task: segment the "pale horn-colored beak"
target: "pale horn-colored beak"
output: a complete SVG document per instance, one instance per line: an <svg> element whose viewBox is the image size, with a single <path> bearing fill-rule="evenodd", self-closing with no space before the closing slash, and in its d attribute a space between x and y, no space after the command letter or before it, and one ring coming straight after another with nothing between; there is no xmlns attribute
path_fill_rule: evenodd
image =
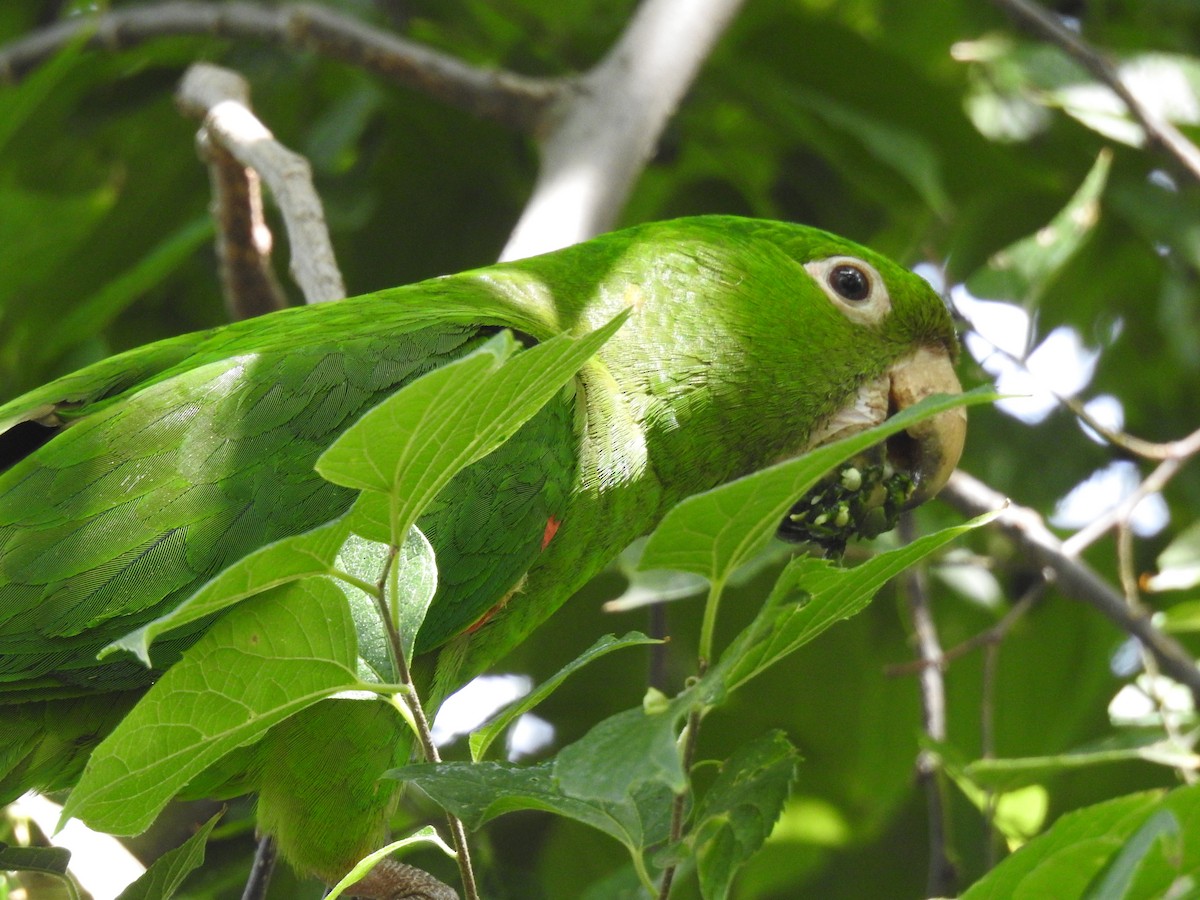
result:
<svg viewBox="0 0 1200 900"><path fill-rule="evenodd" d="M910 474L916 483L915 491L905 508L912 508L934 497L946 483L961 457L966 435L966 412L961 406L926 419L887 441L887 454L895 467ZM893 365L888 373L890 381L889 399L892 412L900 411L934 394L958 394L962 391L947 351L939 348L923 347Z"/></svg>

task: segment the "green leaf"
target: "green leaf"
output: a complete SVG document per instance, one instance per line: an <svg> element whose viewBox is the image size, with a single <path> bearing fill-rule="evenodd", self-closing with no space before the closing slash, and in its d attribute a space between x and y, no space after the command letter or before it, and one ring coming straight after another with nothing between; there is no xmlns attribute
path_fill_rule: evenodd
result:
<svg viewBox="0 0 1200 900"><path fill-rule="evenodd" d="M39 872L64 878L68 878L67 872L71 854L69 850L59 847L26 847L12 846L0 841L0 872L9 871L24 871Z"/></svg>
<svg viewBox="0 0 1200 900"><path fill-rule="evenodd" d="M408 529L407 536L397 555L394 565L394 578L389 587L389 605L396 611L399 639L406 659L412 660L416 637L436 593L438 574L434 551L426 537L415 525ZM373 544L374 548L381 549L386 556L387 548L380 544ZM394 588L395 596L390 594Z"/></svg>
<svg viewBox="0 0 1200 900"><path fill-rule="evenodd" d="M187 876L204 863L206 843L214 827L223 814L223 810L210 818L181 845L163 854L134 882L121 893L116 900L168 900L173 897Z"/></svg>
<svg viewBox="0 0 1200 900"><path fill-rule="evenodd" d="M513 720L537 706L554 692L569 676L593 661L613 651L627 647L663 643L637 632L631 632L619 638L613 635L602 636L594 644L527 695L504 709L491 721L470 735L469 742L472 759L477 761L482 759L491 745Z"/></svg>
<svg viewBox="0 0 1200 900"><path fill-rule="evenodd" d="M0 152L4 152L8 143L26 121L36 115L39 108L50 94L55 91L78 64L84 53L84 46L92 36L92 29L84 28L56 54L16 85L7 85L0 89Z"/></svg>
<svg viewBox="0 0 1200 900"><path fill-rule="evenodd" d="M145 829L165 804L193 778L234 749L257 741L271 726L306 707L340 691L363 687L357 676L357 651L354 626L344 594L333 579L317 577L281 585L230 610L154 685L110 735L95 749L79 782L63 809L63 821L73 815L110 834L135 834Z"/></svg>
<svg viewBox="0 0 1200 900"><path fill-rule="evenodd" d="M628 312L622 312L602 327L579 339L564 333L509 358L517 344L505 331L471 354L416 379L363 416L325 451L316 464L317 471L331 482L354 488L391 494L393 529L406 530L457 472L500 446L562 387L624 322Z"/></svg>
<svg viewBox="0 0 1200 900"><path fill-rule="evenodd" d="M1159 572L1145 580L1144 588L1151 591L1184 590L1200 585L1200 519L1180 532L1159 555L1157 561ZM1172 614L1179 615L1173 608L1167 612L1169 618Z"/></svg>
<svg viewBox="0 0 1200 900"><path fill-rule="evenodd" d="M1104 150L1099 155L1084 181L1070 200L1045 227L997 252L988 262L987 266L967 279L967 288L976 296L1016 301L1031 307L1037 304L1056 276L1077 253L1100 219L1099 200L1106 186L1112 161L1112 151Z"/></svg>
<svg viewBox="0 0 1200 900"><path fill-rule="evenodd" d="M999 864L996 868L962 895L962 900L974 900L1051 897L1061 900L1090 896L1089 885L1097 875L1120 851L1126 840L1134 834L1159 805L1163 795L1159 792L1146 792L1118 798L1064 815L1044 834L1036 838Z"/></svg>
<svg viewBox="0 0 1200 900"><path fill-rule="evenodd" d="M1195 756L1162 736L1161 732L1139 732L1125 734L1067 752L1045 756L975 760L962 767L962 774L980 787L997 791L1009 791L1026 786L1045 782L1054 776L1067 772L1116 763L1142 760L1168 766L1190 769L1195 767Z"/></svg>
<svg viewBox="0 0 1200 900"><path fill-rule="evenodd" d="M1126 842L1105 870L1097 883L1090 887L1088 895L1102 898L1161 897L1172 896L1175 892L1161 889L1171 887L1172 873L1166 872L1166 884L1152 892L1132 892L1133 883L1142 879L1158 880L1164 872L1155 873L1155 869L1170 868L1170 863L1164 856L1179 857L1183 838L1181 824L1172 811L1161 809L1152 814Z"/></svg>
<svg viewBox="0 0 1200 900"><path fill-rule="evenodd" d="M662 711L649 713L642 707L626 710L601 721L579 740L561 749L554 760L554 775L563 792L569 796L590 801L617 803L625 801L643 784L662 784L675 793L685 790L688 782L682 767L676 743L679 724L695 700L693 691L687 691L678 696Z"/></svg>
<svg viewBox="0 0 1200 900"><path fill-rule="evenodd" d="M485 761L472 763L460 762L414 765L391 771L387 775L419 787L445 809L461 819L468 828L474 830L500 815L520 810L542 810L569 818L599 830L623 844L633 856L636 867L641 867L644 849L667 839L672 791L663 785L646 785L613 801L575 797L565 790L555 776L556 766L552 761L531 767Z"/></svg>
<svg viewBox="0 0 1200 900"><path fill-rule="evenodd" d="M378 614L378 607L373 598L362 586L373 587L380 581L389 563L393 564L393 575L385 589L396 592L388 601L397 614L397 627L405 659L412 659L414 641L437 589L437 570L433 549L420 529L412 526L393 563L390 548L387 544L367 539L355 534L350 535L340 549L335 562L335 574L346 574L359 583L349 582L343 586L350 600L360 643L366 638L374 649L362 652L377 672L389 672L391 668L386 632Z"/></svg>
<svg viewBox="0 0 1200 900"><path fill-rule="evenodd" d="M455 851L445 843L435 829L431 826L425 826L407 837L390 843L365 857L333 887L325 896L325 900L335 900L369 873L378 862L400 849L419 843L431 843L453 858L457 857Z"/></svg>
<svg viewBox="0 0 1200 900"><path fill-rule="evenodd" d="M837 464L928 417L953 408L990 402L996 398L990 390L979 389L960 395L936 395L894 415L876 427L813 450L799 457L686 499L667 514L650 537L640 563L641 568L662 568L700 574L714 584L723 584L735 568L744 563L768 543L789 508Z"/></svg>
<svg viewBox="0 0 1200 900"><path fill-rule="evenodd" d="M729 690L736 689L809 642L833 625L862 611L886 582L963 534L981 526L996 516L990 513L965 523L924 536L902 547L879 554L854 568L846 569L826 561L807 557L797 558L785 568L761 612L727 649L718 668Z"/></svg>
<svg viewBox="0 0 1200 900"><path fill-rule="evenodd" d="M722 767L721 772L704 796L695 813L694 840L701 890L705 900L725 900L738 869L758 851L770 833L783 808L794 776L799 755L781 731L771 731L739 749Z"/></svg>
<svg viewBox="0 0 1200 900"><path fill-rule="evenodd" d="M1022 897L1087 898L1127 898L1191 896L1200 875L1200 786L1187 786L1167 793L1147 792L1122 797L1064 815L1046 832L1013 854L963 895L963 900Z"/></svg>

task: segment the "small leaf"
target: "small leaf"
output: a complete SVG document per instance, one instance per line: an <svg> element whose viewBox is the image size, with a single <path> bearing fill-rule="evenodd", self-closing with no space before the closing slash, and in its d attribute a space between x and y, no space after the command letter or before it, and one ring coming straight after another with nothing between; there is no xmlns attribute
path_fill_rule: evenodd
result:
<svg viewBox="0 0 1200 900"><path fill-rule="evenodd" d="M739 749L722 767L721 772L704 796L695 813L695 852L702 894L706 900L725 900L738 869L755 854L765 841L782 810L795 774L798 755L781 731L771 731Z"/></svg>
<svg viewBox="0 0 1200 900"><path fill-rule="evenodd" d="M436 593L438 577L434 551L426 537L416 526L411 526L394 563L396 576L394 585L396 596L389 596L389 605L396 610L399 637L406 660L412 660L417 636Z"/></svg>
<svg viewBox="0 0 1200 900"><path fill-rule="evenodd" d="M333 579L311 578L279 586L230 610L166 672L92 754L80 780L63 809L63 820L75 815L99 830L114 834L135 834L145 829L163 807L189 781L231 751L257 741L273 725L304 708L339 691L363 687L356 675L357 651L354 628L345 597Z"/></svg>
<svg viewBox="0 0 1200 900"><path fill-rule="evenodd" d="M563 790L554 775L554 761L527 767L486 761L474 763L460 762L412 765L387 773L391 777L418 786L441 806L462 820L469 829L475 830L498 816L513 811L534 809L552 812L590 826L621 842L633 853L641 853L646 847L664 840L668 833L671 792L660 785L634 792L614 803L574 797Z"/></svg>
<svg viewBox="0 0 1200 900"><path fill-rule="evenodd" d="M687 788L687 778L682 768L676 743L679 724L694 701L693 692L687 691L677 697L665 712L650 715L640 706L614 715L593 726L584 737L560 750L554 761L554 775L565 795L583 800L616 803L625 802L641 785L660 784L677 793Z"/></svg>
<svg viewBox="0 0 1200 900"><path fill-rule="evenodd" d="M644 570L638 567L647 539L643 537L636 540L619 555L616 561L617 568L627 581L626 590L618 597L605 603L603 609L608 613L627 612L653 604L669 602L706 593L708 588L707 581L699 575L663 569Z"/></svg>
<svg viewBox="0 0 1200 900"><path fill-rule="evenodd" d="M987 266L973 274L967 281L967 287L974 296L1016 301L1032 307L1036 305L1054 278L1076 254L1099 221L1099 200L1105 188L1112 161L1112 151L1106 150L1101 152L1082 184L1070 200L1045 227L1001 250L990 259Z"/></svg>
<svg viewBox="0 0 1200 900"><path fill-rule="evenodd" d="M378 862L400 849L419 843L431 843L453 858L457 857L455 850L448 846L432 826L425 826L407 837L390 843L365 857L332 888L325 896L325 900L335 900L369 873Z"/></svg>
<svg viewBox="0 0 1200 900"><path fill-rule="evenodd" d="M213 816L206 822L180 846L168 851L154 861L146 871L120 894L117 900L168 900L173 897L187 876L204 863L206 843L214 827L223 814L223 810Z"/></svg>
<svg viewBox="0 0 1200 900"><path fill-rule="evenodd" d="M0 871L24 871L39 872L66 878L71 854L69 850L59 847L26 847L12 846L0 841Z"/></svg>
<svg viewBox="0 0 1200 900"><path fill-rule="evenodd" d="M767 602L754 621L727 649L717 670L729 690L734 690L815 638L831 626L862 611L887 581L968 531L979 527L996 516L992 513L920 538L902 547L878 554L854 568L844 569L824 560L801 557L789 564L779 578Z"/></svg>
<svg viewBox="0 0 1200 900"><path fill-rule="evenodd" d="M1184 590L1200 585L1200 519L1181 531L1160 554L1157 561L1159 572L1154 575L1143 579L1143 588L1151 591ZM1166 615L1177 614L1174 607Z"/></svg>
<svg viewBox="0 0 1200 900"><path fill-rule="evenodd" d="M493 720L470 735L469 742L472 759L479 760L485 756L489 747L513 720L532 709L548 697L571 675L591 662L613 651L627 647L663 643L637 632L631 632L619 638L613 635L606 635L597 640L594 644L523 698L505 708Z"/></svg>
<svg viewBox="0 0 1200 900"><path fill-rule="evenodd" d="M700 574L715 584L724 584L731 572L765 546L777 530L780 521L793 504L834 467L888 437L944 410L994 401L995 395L989 390L976 390L960 395L935 395L894 415L876 427L813 450L799 457L686 499L667 514L650 537L639 565L643 568L661 568Z"/></svg>

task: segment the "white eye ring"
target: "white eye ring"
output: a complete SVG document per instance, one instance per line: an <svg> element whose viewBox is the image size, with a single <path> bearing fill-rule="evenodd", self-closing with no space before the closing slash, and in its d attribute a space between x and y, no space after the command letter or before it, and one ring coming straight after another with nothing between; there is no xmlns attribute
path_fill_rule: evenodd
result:
<svg viewBox="0 0 1200 900"><path fill-rule="evenodd" d="M877 270L863 259L847 256L836 256L807 263L804 267L816 283L835 305L851 320L863 324L877 324L891 311L891 303L885 282Z"/></svg>

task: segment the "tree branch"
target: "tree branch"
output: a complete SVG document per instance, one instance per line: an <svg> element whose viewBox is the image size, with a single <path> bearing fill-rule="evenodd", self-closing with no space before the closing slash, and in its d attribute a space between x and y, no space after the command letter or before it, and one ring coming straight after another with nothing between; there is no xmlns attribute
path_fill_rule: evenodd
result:
<svg viewBox="0 0 1200 900"><path fill-rule="evenodd" d="M918 674L920 693L923 731L933 742L944 743L947 737L945 686L941 662L943 653L930 603L928 578L922 564L905 570L903 582L919 657L923 664ZM917 780L926 793L929 837L929 854L926 895L932 897L948 896L955 893L957 874L949 853L949 826L940 761L935 753L922 749L918 754L916 765ZM904 515L900 523L900 537L906 543L910 543L918 537L912 515Z"/></svg>
<svg viewBox="0 0 1200 900"><path fill-rule="evenodd" d="M994 0L997 6L1028 26L1046 40L1061 48L1116 94L1145 132L1147 142L1167 153L1196 180L1200 183L1200 149L1183 135L1173 124L1144 106L1122 81L1118 73L1107 58L1066 27L1056 18L1031 0Z"/></svg>
<svg viewBox="0 0 1200 900"><path fill-rule="evenodd" d="M1061 542L1046 526L1041 516L1034 510L1009 503L1007 498L965 472L957 471L939 496L959 511L971 516L998 509L1004 510L993 523L1019 545L1036 563L1051 574L1061 593L1068 598L1088 604L1099 611L1125 632L1137 638L1156 659L1163 673L1188 687L1200 706L1200 671L1185 648L1153 626L1148 615L1140 609L1129 608L1122 595L1083 562L1064 553Z"/></svg>
<svg viewBox="0 0 1200 900"><path fill-rule="evenodd" d="M633 186L654 151L662 131L718 39L745 0L643 0L627 28L605 57L572 85L572 90L559 99L548 118L552 126L540 143L542 163L535 189L500 258L517 259L583 241L612 228Z"/></svg>
<svg viewBox="0 0 1200 900"><path fill-rule="evenodd" d="M197 135L198 150L208 166L213 195L211 210L216 223L216 240L220 274L228 315L234 322L286 307L286 299L271 265L272 238L263 216L261 180L255 171L244 166L220 143L214 140L206 128L202 127Z"/></svg>
<svg viewBox="0 0 1200 900"><path fill-rule="evenodd" d="M274 7L252 2L209 3L192 0L173 0L67 19L0 47L0 82L16 82L83 35L90 33L83 46L117 52L163 36L194 35L260 41L305 51L349 64L387 80L418 91L483 118L529 132L536 128L546 108L565 89L562 80L530 78L506 71L479 67L312 3L296 3Z"/></svg>
<svg viewBox="0 0 1200 900"><path fill-rule="evenodd" d="M258 172L269 187L283 215L291 249L291 270L308 303L342 299L346 293L325 224L322 204L312 185L311 168L307 160L280 144L248 107L249 89L244 79L235 72L205 63L196 63L187 71L178 89L178 103L184 111L202 120L207 134L243 166Z"/></svg>

